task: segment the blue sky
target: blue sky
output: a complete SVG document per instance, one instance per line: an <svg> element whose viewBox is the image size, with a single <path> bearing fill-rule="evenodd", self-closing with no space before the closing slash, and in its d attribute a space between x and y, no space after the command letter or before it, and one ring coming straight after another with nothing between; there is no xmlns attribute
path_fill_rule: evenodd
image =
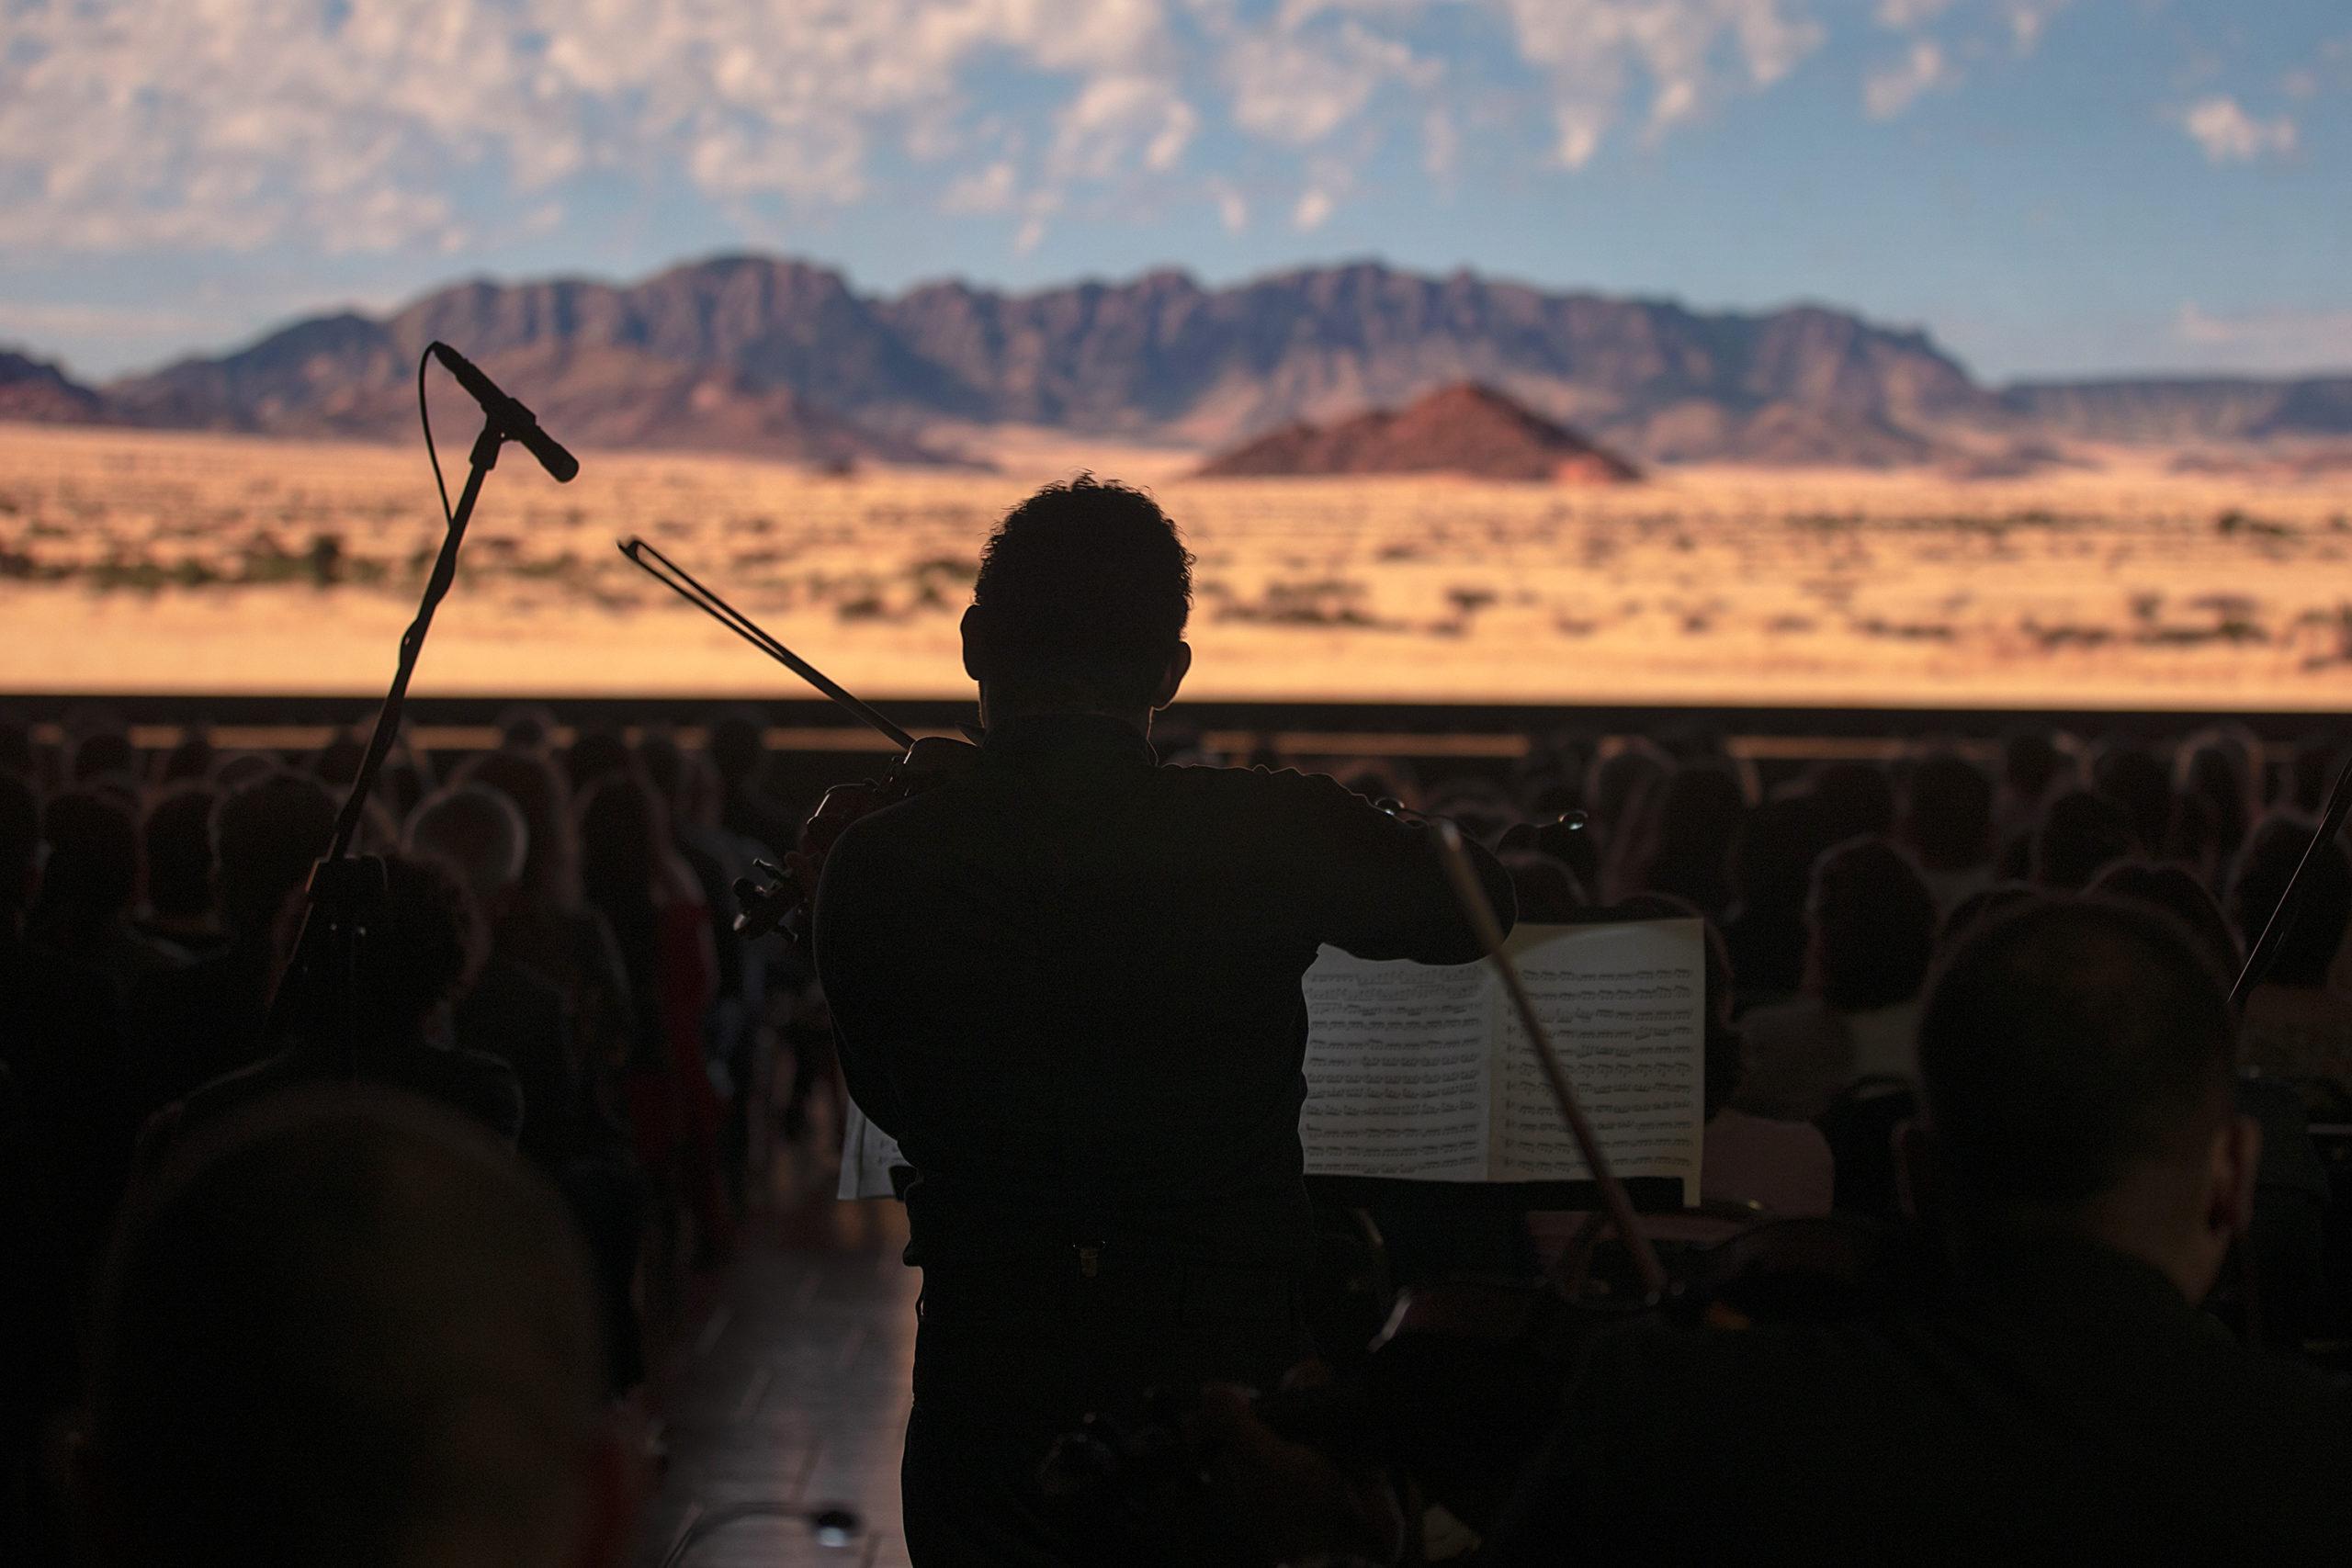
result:
<svg viewBox="0 0 2352 1568"><path fill-rule="evenodd" d="M237 343L297 313L345 304L381 310L464 274L640 276L674 260L731 249L788 250L839 265L869 289L952 274L1019 288L1179 265L1213 282L1350 256L1747 309L1813 299L1926 327L1981 375L2352 368L2352 6L2340 0L0 0L0 333L96 377Z"/></svg>

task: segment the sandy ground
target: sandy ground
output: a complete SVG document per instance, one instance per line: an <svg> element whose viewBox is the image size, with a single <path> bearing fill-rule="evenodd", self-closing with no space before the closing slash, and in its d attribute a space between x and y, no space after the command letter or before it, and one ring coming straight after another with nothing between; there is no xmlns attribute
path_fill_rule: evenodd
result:
<svg viewBox="0 0 2352 1568"><path fill-rule="evenodd" d="M495 473L413 689L429 694L801 694L797 682L641 577L612 547L616 536L642 532L839 679L878 697L959 694L955 624L992 518L1035 480L1084 466L1152 483L1199 555L1194 695L1264 699L2296 708L2352 707L2352 483L2176 475L2145 456L2018 479L1966 482L1918 475L1689 469L1609 491L1430 480L1187 480L1182 454L1077 446L1034 434L1006 441L1001 475L876 471L837 479L733 458L590 455L577 483L559 489L517 455ZM438 530L422 454L393 448L0 425L0 691L368 694L381 689Z"/></svg>

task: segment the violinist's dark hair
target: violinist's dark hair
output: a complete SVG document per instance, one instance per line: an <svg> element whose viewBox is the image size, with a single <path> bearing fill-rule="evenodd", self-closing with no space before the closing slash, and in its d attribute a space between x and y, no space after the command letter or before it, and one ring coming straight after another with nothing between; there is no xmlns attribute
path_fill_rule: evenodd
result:
<svg viewBox="0 0 2352 1568"><path fill-rule="evenodd" d="M1977 1212L2075 1206L2113 1187L2134 1164L2192 1160L2230 1113L2236 1033L2225 982L2199 944L2168 913L2106 897L2041 898L1982 924L1944 962L1929 988L1917 1036L1923 1096L1955 1199Z"/></svg>
<svg viewBox="0 0 2352 1568"><path fill-rule="evenodd" d="M1191 604L1193 558L1173 522L1149 494L1082 472L1069 481L1046 485L1009 511L984 547L974 591L977 671L984 679L1024 693L1129 703L1147 700L1183 634Z"/></svg>

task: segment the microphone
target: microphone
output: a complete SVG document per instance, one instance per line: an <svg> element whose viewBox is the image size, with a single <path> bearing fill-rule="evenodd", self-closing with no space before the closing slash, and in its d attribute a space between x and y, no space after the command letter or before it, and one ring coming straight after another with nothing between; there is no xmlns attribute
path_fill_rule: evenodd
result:
<svg viewBox="0 0 2352 1568"><path fill-rule="evenodd" d="M529 408L503 391L475 365L446 343L435 340L428 348L481 408L501 434L524 446L559 483L571 481L579 472L578 459L542 429Z"/></svg>

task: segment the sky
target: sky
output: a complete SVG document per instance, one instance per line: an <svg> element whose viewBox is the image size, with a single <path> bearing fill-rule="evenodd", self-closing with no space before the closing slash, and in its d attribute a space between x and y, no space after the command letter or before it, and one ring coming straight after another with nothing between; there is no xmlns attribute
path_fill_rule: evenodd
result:
<svg viewBox="0 0 2352 1568"><path fill-rule="evenodd" d="M1212 284L1351 257L1744 310L1815 299L1928 331L1982 378L2352 368L2352 6L2344 0L0 0L0 335L96 378L237 344L296 316L334 307L383 310L462 276L639 277L680 259L754 249L833 264L870 291L953 275L1018 289L1179 265Z"/></svg>

